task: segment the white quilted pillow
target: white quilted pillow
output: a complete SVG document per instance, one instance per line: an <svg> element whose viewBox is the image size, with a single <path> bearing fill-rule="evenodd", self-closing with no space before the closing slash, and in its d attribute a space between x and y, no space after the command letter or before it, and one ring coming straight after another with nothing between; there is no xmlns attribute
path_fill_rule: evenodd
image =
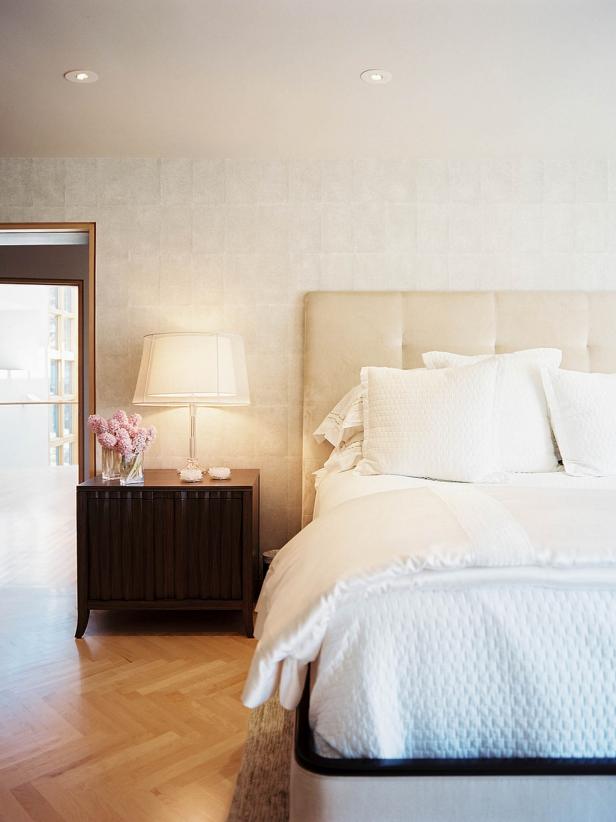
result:
<svg viewBox="0 0 616 822"><path fill-rule="evenodd" d="M364 437L363 458L357 467L362 474L395 474L444 480L478 482L491 479L500 468L495 436L494 409L499 363L495 358L486 362L461 368L400 370L391 368L365 367L361 371L364 405Z"/></svg>
<svg viewBox="0 0 616 822"><path fill-rule="evenodd" d="M575 476L603 476L616 475L616 374L587 373L545 368L542 374L552 422L566 472Z"/></svg>
<svg viewBox="0 0 616 822"><path fill-rule="evenodd" d="M318 443L329 442L336 448L348 441L363 430L362 386L358 385L348 391L327 415L313 433L314 438Z"/></svg>
<svg viewBox="0 0 616 822"><path fill-rule="evenodd" d="M422 355L427 368L457 367L493 359L498 360L503 364L497 400L497 421L503 470L509 472L548 472L556 470L558 465L541 376L541 368L546 367L559 368L563 353L558 349L531 349L507 354L468 356L444 352L429 352Z"/></svg>

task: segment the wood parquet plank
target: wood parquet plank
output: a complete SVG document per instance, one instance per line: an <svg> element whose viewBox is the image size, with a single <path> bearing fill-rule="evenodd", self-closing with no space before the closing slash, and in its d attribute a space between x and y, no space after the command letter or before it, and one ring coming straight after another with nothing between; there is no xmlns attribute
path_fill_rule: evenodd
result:
<svg viewBox="0 0 616 822"><path fill-rule="evenodd" d="M0 822L220 822L225 821L246 734L248 711L241 706L240 695L255 642L237 634L241 626L234 615L213 613L141 614L93 614L84 640L73 640L75 612L74 487L48 490L39 513L20 509L20 493L0 475L0 721ZM45 491L43 479L37 476L37 491ZM33 528L27 529L27 517L33 517Z"/></svg>

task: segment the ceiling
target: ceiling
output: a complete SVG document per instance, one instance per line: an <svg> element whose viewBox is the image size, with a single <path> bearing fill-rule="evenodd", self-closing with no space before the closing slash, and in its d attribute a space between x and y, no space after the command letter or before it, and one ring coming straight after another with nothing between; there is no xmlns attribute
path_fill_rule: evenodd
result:
<svg viewBox="0 0 616 822"><path fill-rule="evenodd" d="M0 0L0 156L307 156L466 156L613 153L616 146L616 2L609 0L251 0ZM89 67L101 76L97 84L77 86L63 80L64 71ZM358 80L361 71L375 66L393 72L392 83L372 87Z"/></svg>

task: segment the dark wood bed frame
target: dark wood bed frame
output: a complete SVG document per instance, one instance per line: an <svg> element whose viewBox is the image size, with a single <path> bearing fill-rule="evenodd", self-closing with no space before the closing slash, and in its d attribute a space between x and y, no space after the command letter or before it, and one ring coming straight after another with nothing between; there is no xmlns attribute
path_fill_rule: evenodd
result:
<svg viewBox="0 0 616 822"><path fill-rule="evenodd" d="M302 769L324 776L422 776L485 776L616 775L616 758L528 758L376 759L363 758L353 759L331 758L321 756L315 751L314 739L309 723L310 687L310 674L308 672L301 701L296 711L294 753L297 763Z"/></svg>

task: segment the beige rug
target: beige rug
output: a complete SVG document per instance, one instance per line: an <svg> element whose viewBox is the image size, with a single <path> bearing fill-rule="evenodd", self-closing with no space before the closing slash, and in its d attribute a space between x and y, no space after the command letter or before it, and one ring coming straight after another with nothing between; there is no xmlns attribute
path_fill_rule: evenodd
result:
<svg viewBox="0 0 616 822"><path fill-rule="evenodd" d="M294 714L283 709L275 696L262 706L252 711L249 723L247 740L227 822L288 822L288 811L290 760L292 751Z"/></svg>

